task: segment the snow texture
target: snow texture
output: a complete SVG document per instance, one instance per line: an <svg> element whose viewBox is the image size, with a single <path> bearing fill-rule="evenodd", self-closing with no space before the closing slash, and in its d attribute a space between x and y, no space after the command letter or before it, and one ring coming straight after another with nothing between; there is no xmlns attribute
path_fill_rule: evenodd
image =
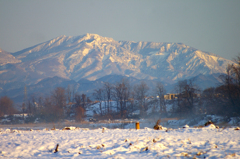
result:
<svg viewBox="0 0 240 159"><path fill-rule="evenodd" d="M0 157L7 158L195 158L240 158L240 131L235 128L221 128L217 129L213 124L202 128L192 128L185 125L185 128L156 130L147 127L139 130L134 129L134 125L131 129L108 129L104 127L92 130L84 128L69 127L69 128L50 130L46 129L38 130L32 130L4 129L0 129L0 136L1 140L0 145ZM57 149L56 147L58 143L59 147Z"/></svg>

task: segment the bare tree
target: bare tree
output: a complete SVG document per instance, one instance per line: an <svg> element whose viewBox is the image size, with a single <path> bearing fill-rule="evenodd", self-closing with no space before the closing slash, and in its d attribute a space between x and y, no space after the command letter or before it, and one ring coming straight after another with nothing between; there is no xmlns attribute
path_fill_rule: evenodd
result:
<svg viewBox="0 0 240 159"><path fill-rule="evenodd" d="M103 95L103 91L100 87L99 89L95 89L93 95L95 99L99 101L99 105L100 115L103 115L102 107Z"/></svg>
<svg viewBox="0 0 240 159"><path fill-rule="evenodd" d="M62 118L64 115L64 108L66 108L66 101L67 103L66 93L65 89L61 87L57 87L52 93L51 97L52 103L53 104L55 109L58 109L56 110L59 114L58 115L59 118Z"/></svg>
<svg viewBox="0 0 240 159"><path fill-rule="evenodd" d="M84 117L84 113L85 113L87 108L89 105L90 103L91 105L91 101L85 94L81 94L81 95L77 93L76 92L75 96L74 100L75 98L76 113L76 119L78 120L83 118Z"/></svg>
<svg viewBox="0 0 240 159"><path fill-rule="evenodd" d="M135 97L136 95L135 90L134 92L131 88L129 101L130 103L129 102L130 106L129 104L129 110L131 113L139 109L140 108L136 106L135 101Z"/></svg>
<svg viewBox="0 0 240 159"><path fill-rule="evenodd" d="M77 107L82 107L82 104L81 106L82 102L82 98L80 94L76 93L74 99L76 106Z"/></svg>
<svg viewBox="0 0 240 159"><path fill-rule="evenodd" d="M14 108L14 104L12 100L6 96L2 97L0 99L0 116L6 115L4 114L10 115L14 114L16 111Z"/></svg>
<svg viewBox="0 0 240 159"><path fill-rule="evenodd" d="M81 95L82 99L82 104L81 105L83 106L81 106L85 111L87 107L87 96L84 94Z"/></svg>
<svg viewBox="0 0 240 159"><path fill-rule="evenodd" d="M204 108L201 108L206 110L201 110L202 113L212 114L217 113L218 109L217 111L218 100L217 99L218 95L217 95L215 90L217 90L213 87L211 87L206 89L202 92L201 97L201 99L204 103L205 107L206 108L202 107Z"/></svg>
<svg viewBox="0 0 240 159"><path fill-rule="evenodd" d="M184 81L179 81L176 86L175 89L178 94L178 110L176 110L182 114L182 115L185 114L193 114L194 104L194 102L198 99L197 96L199 92L200 94L200 88L199 90L198 86L193 83L193 80L182 80Z"/></svg>
<svg viewBox="0 0 240 159"><path fill-rule="evenodd" d="M63 117L63 109L58 106L53 99L53 97L49 96L51 97L45 97L43 101L43 110L42 108L40 117L44 120L48 122L53 122L57 121Z"/></svg>
<svg viewBox="0 0 240 159"><path fill-rule="evenodd" d="M129 99L130 93L130 86L129 82L125 79L124 78L121 82L116 84L114 88L114 97L117 103L118 106L119 104L119 109L121 117L123 117L127 115L127 103Z"/></svg>
<svg viewBox="0 0 240 159"><path fill-rule="evenodd" d="M141 83L134 86L134 90L136 95L136 99L138 102L140 109L140 113L142 114L146 114L146 113L148 109L148 105L146 99L148 95L147 92L148 94L149 89L148 85L143 81Z"/></svg>
<svg viewBox="0 0 240 159"><path fill-rule="evenodd" d="M36 102L37 104L36 100L37 102L35 95L33 95L35 94L31 95L30 99L28 99L27 106L27 112L32 115L36 114L37 109L36 106Z"/></svg>
<svg viewBox="0 0 240 159"><path fill-rule="evenodd" d="M52 93L52 96L53 102L57 107L61 109L65 107L66 105L67 98L66 97L66 93L65 89L61 87L57 87Z"/></svg>
<svg viewBox="0 0 240 159"><path fill-rule="evenodd" d="M66 88L67 99L68 103L73 102L75 94L75 90L73 86L74 85L68 85L67 90Z"/></svg>
<svg viewBox="0 0 240 159"><path fill-rule="evenodd" d="M85 113L85 111L82 107L78 107L74 110L76 111L76 116L75 117L76 121L82 121L84 117Z"/></svg>
<svg viewBox="0 0 240 159"><path fill-rule="evenodd" d="M105 82L103 86L103 91L104 91L107 102L107 109L108 115L110 113L111 105L111 101L113 92L111 91L113 91L113 87L110 83L106 82Z"/></svg>
<svg viewBox="0 0 240 159"><path fill-rule="evenodd" d="M166 95L166 91L163 84L161 82L157 82L156 85L154 92L155 92L155 94L159 97L157 98L158 100L160 111L160 113L165 113L166 111L166 104L164 98L165 93Z"/></svg>

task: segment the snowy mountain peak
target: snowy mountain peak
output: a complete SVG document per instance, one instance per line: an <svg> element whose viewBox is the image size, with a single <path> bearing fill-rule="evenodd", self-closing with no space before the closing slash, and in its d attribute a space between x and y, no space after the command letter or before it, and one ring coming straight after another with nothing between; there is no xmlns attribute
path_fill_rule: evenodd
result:
<svg viewBox="0 0 240 159"><path fill-rule="evenodd" d="M86 40L84 41L90 43L94 42L98 43L101 42L99 43L104 42L114 42L115 40L111 38L105 37L103 37L97 34L92 34L88 33L84 35L82 39L82 40Z"/></svg>
<svg viewBox="0 0 240 159"><path fill-rule="evenodd" d="M17 67L23 69L22 75L28 77L23 80L31 82L36 82L47 77L57 76L78 81L83 78L90 80L94 80L108 75L115 74L134 77L140 79L156 79L170 83L182 79L194 77L200 74L208 75L216 73L225 73L226 65L233 62L213 54L196 49L181 43L147 42L142 41L138 42L130 41L115 41L114 39L100 36L100 35L88 33L80 36L67 36L63 35L42 43L12 54L17 60L22 61ZM14 70L5 70L10 74ZM7 78L3 80L8 80Z"/></svg>

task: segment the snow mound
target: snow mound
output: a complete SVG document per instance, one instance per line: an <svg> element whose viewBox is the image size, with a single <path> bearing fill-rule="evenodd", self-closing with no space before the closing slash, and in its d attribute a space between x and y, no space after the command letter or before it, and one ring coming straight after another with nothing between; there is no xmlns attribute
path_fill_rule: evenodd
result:
<svg viewBox="0 0 240 159"><path fill-rule="evenodd" d="M189 126L188 125L184 125L183 128L189 128Z"/></svg>
<svg viewBox="0 0 240 159"><path fill-rule="evenodd" d="M215 129L217 127L213 124L211 124L207 126L204 128L211 129Z"/></svg>
<svg viewBox="0 0 240 159"><path fill-rule="evenodd" d="M65 127L61 130L74 130L78 128L71 126L69 127Z"/></svg>

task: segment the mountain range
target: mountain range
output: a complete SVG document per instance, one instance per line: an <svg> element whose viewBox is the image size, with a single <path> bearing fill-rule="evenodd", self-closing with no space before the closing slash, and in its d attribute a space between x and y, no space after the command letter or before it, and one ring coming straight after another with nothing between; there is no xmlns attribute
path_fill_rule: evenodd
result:
<svg viewBox="0 0 240 159"><path fill-rule="evenodd" d="M211 86L215 81L218 82L218 75L226 73L226 66L234 62L211 53L199 50L181 43L152 42L116 41L114 39L94 34L87 34L79 36L61 36L14 53L10 53L0 49L0 95L8 94L14 98L20 98L20 93L10 93L19 91L23 93L23 87L26 86L33 89L33 93L41 88L52 88L53 83L43 84L52 80L61 79L59 85L60 87L62 82L81 85L80 83L84 80L89 82L98 81L102 78L101 83L109 79L110 75L112 79L120 78L118 76L133 78L138 81L142 80L153 81L160 81L167 86L173 85L179 80L187 79L196 77L201 77L199 82L204 81L201 85L205 87ZM89 89L85 88L86 92Z"/></svg>

